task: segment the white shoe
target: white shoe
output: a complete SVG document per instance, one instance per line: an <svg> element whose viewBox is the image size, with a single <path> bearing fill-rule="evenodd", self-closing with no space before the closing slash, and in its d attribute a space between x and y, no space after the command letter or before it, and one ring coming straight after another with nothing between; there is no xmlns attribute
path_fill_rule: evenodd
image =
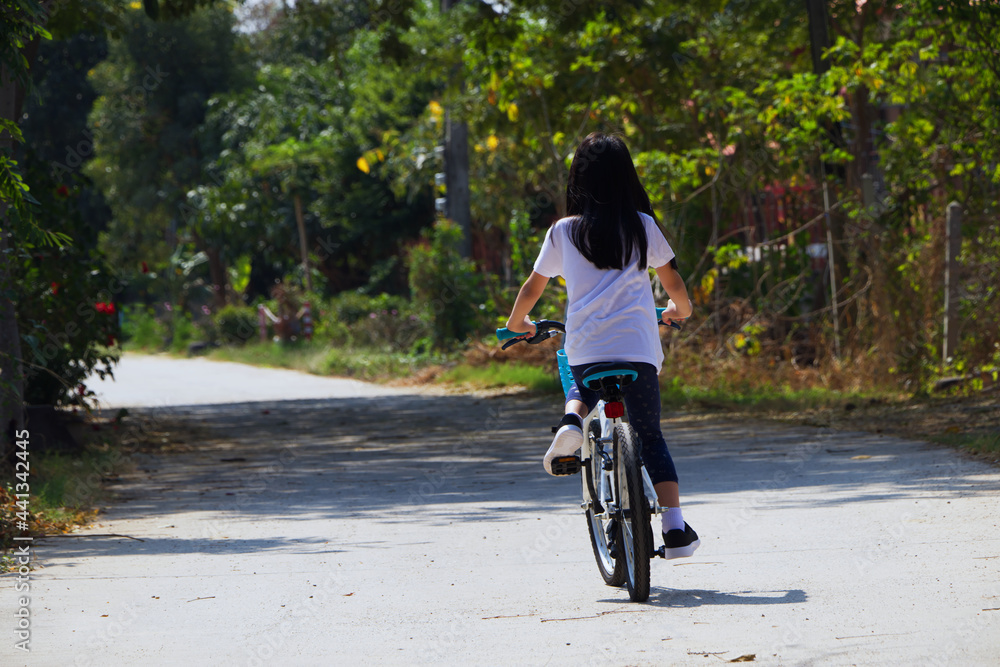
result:
<svg viewBox="0 0 1000 667"><path fill-rule="evenodd" d="M554 438L543 459L543 465L547 473L554 476L561 473L553 472L552 465L552 460L561 457L573 456L583 444L583 433L581 428L574 425L568 424L559 428Z"/></svg>

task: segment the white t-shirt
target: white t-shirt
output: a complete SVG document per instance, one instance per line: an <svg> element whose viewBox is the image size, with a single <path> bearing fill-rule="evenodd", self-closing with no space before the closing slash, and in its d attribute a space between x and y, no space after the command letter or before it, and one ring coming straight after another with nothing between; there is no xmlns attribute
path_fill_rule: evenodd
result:
<svg viewBox="0 0 1000 667"><path fill-rule="evenodd" d="M650 363L660 370L664 358L656 321L655 306L648 271L638 269L638 252L634 252L630 262L623 270L600 270L584 257L572 242L569 234L573 218L562 218L549 228L534 266L534 271L549 278L562 275L566 282L568 297L565 345L568 362L572 365L615 360ZM649 267L658 268L668 263L676 255L651 217L640 212L647 236L647 263Z"/></svg>

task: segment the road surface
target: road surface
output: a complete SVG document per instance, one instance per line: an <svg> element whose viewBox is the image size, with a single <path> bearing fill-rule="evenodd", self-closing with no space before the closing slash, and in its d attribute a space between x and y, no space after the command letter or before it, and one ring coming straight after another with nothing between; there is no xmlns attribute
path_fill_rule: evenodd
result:
<svg viewBox="0 0 1000 667"><path fill-rule="evenodd" d="M761 665L997 665L1000 650L1000 470L935 446L873 435L681 417L663 421L681 477L686 517L703 538L695 558L652 562L652 593L647 604L630 603L625 589L605 587L596 569L579 503L579 479L547 477L540 463L559 406L550 400L433 395L230 364L128 356L118 372L118 385L102 390L109 404L141 405L152 420L188 424L187 436L167 452L136 454L116 488L120 499L79 535L36 541L37 568L30 574L30 654L15 650L15 575L0 576L1 665L708 665L748 656Z"/></svg>

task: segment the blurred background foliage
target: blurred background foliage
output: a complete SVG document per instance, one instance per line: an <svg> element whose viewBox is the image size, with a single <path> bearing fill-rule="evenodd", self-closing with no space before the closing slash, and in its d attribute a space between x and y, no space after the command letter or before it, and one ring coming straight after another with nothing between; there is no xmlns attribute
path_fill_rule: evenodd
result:
<svg viewBox="0 0 1000 667"><path fill-rule="evenodd" d="M796 0L464 1L443 13L436 2L415 0L261 1L239 6L220 2L126 3L96 0L60 9L48 21L54 37L29 55L30 92L18 125L24 136L11 153L36 202L30 223L72 239L61 246L34 241L12 185L4 227L15 235L7 259L15 277L22 359L33 363L27 396L41 402L70 401L86 373L113 363L119 328L139 347L184 351L192 343L240 345L257 340L257 305L279 313L285 299L311 304L316 338L334 350L367 349L403 356L469 347L503 321L549 225L562 214L569 161L579 140L596 129L624 135L697 305L694 318L667 346L679 365L691 357L793 370L834 367L857 383L903 383L917 390L942 373L975 372L994 380L1000 360L1000 227L997 223L1000 176L1000 10L994 2L827 0L829 40L824 67L815 67L806 4ZM446 119L468 125L472 256L461 255L462 229L434 212ZM945 208L954 199L964 207L958 351L941 361ZM559 318L566 296L555 280L536 314ZM70 11L89 17L74 30ZM73 321L81 331L60 338ZM824 218L824 189L832 211Z"/></svg>

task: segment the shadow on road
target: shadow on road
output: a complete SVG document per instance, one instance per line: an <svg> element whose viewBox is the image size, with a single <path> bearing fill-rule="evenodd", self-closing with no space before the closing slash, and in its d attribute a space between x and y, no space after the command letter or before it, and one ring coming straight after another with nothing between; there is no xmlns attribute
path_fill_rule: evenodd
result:
<svg viewBox="0 0 1000 667"><path fill-rule="evenodd" d="M279 521L294 533L294 521L363 516L372 522L371 539L391 544L392 524L419 522L431 526L452 523L500 523L530 515L545 517L578 505L579 478L554 479L544 474L540 462L560 407L549 398L534 405L523 397L487 399L464 396L405 395L388 397L267 402L147 409L140 412L162 428L178 422L195 425L199 434L177 454L135 455L135 470L117 490L122 501L115 509L117 518L165 517L180 512L205 513L202 534L129 544L129 552L176 553L320 548L329 535L300 540L225 540L229 526L246 522ZM869 503L934 490L943 498L960 496L971 489L1000 491L997 481L981 474L983 467L935 447L871 435L802 428L756 427L729 422L681 420L664 424L685 492L706 495L744 494L756 508L820 507L830 502L831 491L838 490L836 503ZM738 593L661 590L655 599L664 606L792 602L804 597L803 591L784 591L784 597L745 598ZM79 556L113 552L123 540L111 538L81 542Z"/></svg>
<svg viewBox="0 0 1000 667"><path fill-rule="evenodd" d="M710 605L768 605L805 603L808 598L807 594L802 590L724 592L711 590L678 590L653 587L647 605L669 608L692 608Z"/></svg>

